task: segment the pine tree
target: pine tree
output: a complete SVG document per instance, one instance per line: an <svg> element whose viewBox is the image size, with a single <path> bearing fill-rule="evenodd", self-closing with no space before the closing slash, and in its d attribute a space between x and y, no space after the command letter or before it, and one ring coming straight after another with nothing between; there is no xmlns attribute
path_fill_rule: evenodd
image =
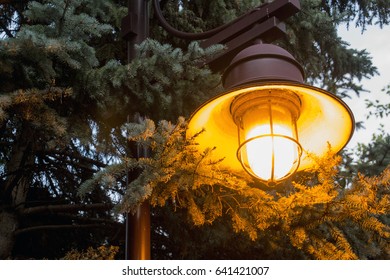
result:
<svg viewBox="0 0 390 280"><path fill-rule="evenodd" d="M2 39L0 44L1 62L0 72L1 82L1 95L0 116L2 149L1 147L0 218L2 225L0 255L2 259L11 255L23 257L55 257L64 250L72 245L60 240L65 235L58 231L65 227L85 236L85 244L97 242L85 235L85 231L80 233L77 228L101 226L104 220L110 220L111 225L115 225L112 215L105 211L110 208L111 201L104 190L97 190L84 201L77 197L75 188L107 163L102 153L94 148L97 139L93 136L94 122L86 108L92 109L92 94L86 94L82 82L88 70L99 67L101 63L98 54L97 38L112 37L114 27L110 24L122 16L123 10L106 1L17 1L1 4L2 26ZM94 210L91 214L79 213L83 208ZM38 247L52 248L54 251L40 252ZM99 233L94 232L96 238L101 238ZM49 230L57 228L52 235ZM42 242L51 242L49 247ZM48 209L52 214L48 215Z"/></svg>

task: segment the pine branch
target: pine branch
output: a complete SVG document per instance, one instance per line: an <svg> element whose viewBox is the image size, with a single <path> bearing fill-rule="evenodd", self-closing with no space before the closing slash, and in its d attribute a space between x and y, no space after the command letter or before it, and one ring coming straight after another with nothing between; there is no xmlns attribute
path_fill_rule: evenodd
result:
<svg viewBox="0 0 390 280"><path fill-rule="evenodd" d="M102 168L106 167L107 165L97 160L92 159L75 153L65 151L51 150L45 150L44 152L48 155L52 156L58 159L63 159L59 157L62 156L66 156L70 158L73 158L81 160L87 163L89 163ZM84 166L79 166L84 168L86 167ZM73 164L74 164L74 162L70 162ZM68 161L67 161L67 162L71 163Z"/></svg>
<svg viewBox="0 0 390 280"><path fill-rule="evenodd" d="M58 24L59 25L58 29L59 31L58 33L61 37L63 30L63 28L65 20L65 16L67 11L70 4L70 1L65 1L65 6L61 17Z"/></svg>
<svg viewBox="0 0 390 280"><path fill-rule="evenodd" d="M390 151L390 150L388 147L383 154L380 160L379 159L379 164L380 166L383 165L385 160L388 155L388 154Z"/></svg>
<svg viewBox="0 0 390 280"><path fill-rule="evenodd" d="M79 211L98 210L109 210L113 208L113 205L106 203L97 203L95 204L80 204L58 205L46 205L26 208L21 211L22 216L23 215L31 215L44 212L75 212Z"/></svg>
<svg viewBox="0 0 390 280"><path fill-rule="evenodd" d="M17 229L14 233L15 235L19 235L25 233L27 233L32 231L43 230L51 230L76 229L82 229L98 227L106 227L107 225L103 223L98 223L100 224L85 224L81 225L77 224L73 225L51 225L37 226L25 228L18 230Z"/></svg>
<svg viewBox="0 0 390 280"><path fill-rule="evenodd" d="M80 216L76 216L71 214L60 214L56 216L63 218L67 218L76 221L76 219L79 223L88 224L98 224L98 223L102 224L106 224L106 225L110 224L113 226L119 227L123 225L123 223L121 223L112 219L106 218L93 218Z"/></svg>
<svg viewBox="0 0 390 280"><path fill-rule="evenodd" d="M47 162L51 162L53 166L57 166L55 165L59 163L57 162L61 162L65 164L71 165L75 168L79 168L85 171L93 173L97 171L97 170L78 162L73 162L75 161L65 159L61 157L58 157L54 155L50 155L56 159L56 160L50 158L50 156L46 156L45 159ZM67 169L64 167L63 167L59 169L61 169L65 171L66 173ZM71 178L73 177L68 177Z"/></svg>

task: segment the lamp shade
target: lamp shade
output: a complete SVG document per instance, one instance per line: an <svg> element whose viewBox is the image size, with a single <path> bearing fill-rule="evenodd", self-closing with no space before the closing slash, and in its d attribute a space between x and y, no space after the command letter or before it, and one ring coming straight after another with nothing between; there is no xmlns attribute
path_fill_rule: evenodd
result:
<svg viewBox="0 0 390 280"><path fill-rule="evenodd" d="M344 148L352 136L354 128L354 117L348 106L339 98L327 91L303 83L303 71L292 55L283 49L274 45L264 44L258 44L245 49L234 58L222 77L227 92L213 98L198 108L190 118L188 125L187 135L192 136L204 129L205 131L197 136L196 141L201 148L215 147L214 156L219 159L225 158L221 164L235 171L245 170L253 176L263 181L272 181L277 182L286 178L297 170L304 170L313 164L312 159L306 155L310 153L320 156L327 154L329 144L333 151L337 152ZM265 143L266 136L273 141L289 142L294 148L291 153L291 170L287 168L286 175L277 175L276 171L272 171L270 178L263 178L247 170L246 163L241 153L251 139L255 143ZM279 153L283 156L279 160L288 160L280 150L276 150L276 146L272 144L274 150L268 155L253 147L251 153L246 155L248 161L265 161L263 169L272 170L279 163L275 162ZM252 123L257 121L267 123L265 129L257 128L251 131L260 131L245 134L243 122ZM288 127L279 124L284 118L290 127L286 130L277 127ZM267 117L269 121L262 121ZM267 164L273 166L265 168ZM298 158L293 160L295 154Z"/></svg>

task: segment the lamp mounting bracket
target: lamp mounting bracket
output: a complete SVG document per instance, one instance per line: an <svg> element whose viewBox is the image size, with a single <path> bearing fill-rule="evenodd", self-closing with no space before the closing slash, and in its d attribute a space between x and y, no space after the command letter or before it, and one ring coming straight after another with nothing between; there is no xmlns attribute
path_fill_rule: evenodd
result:
<svg viewBox="0 0 390 280"><path fill-rule="evenodd" d="M231 59L239 52L253 43L256 39L260 39L265 42L271 42L281 37L285 34L285 25L282 21L297 13L300 9L300 4L299 0L277 0L265 3L232 21L216 28L202 33L189 33L180 31L171 26L164 18L159 5L159 0L153 0L154 8L157 17L163 28L173 35L177 37L189 40L203 40L200 44L201 48L206 48L212 45L219 44L224 44L227 48L217 56L205 62L214 72L225 68Z"/></svg>
<svg viewBox="0 0 390 280"><path fill-rule="evenodd" d="M300 2L297 0L276 0L270 3L266 3L256 8L245 15L239 18L231 24L228 24L226 28L205 40L200 45L204 48L208 47L214 44L223 44L227 46L226 50L219 55L206 62L212 70L225 69L230 60L239 52L250 45L257 39L260 39L265 42L271 42L282 37L285 33L285 25L282 21L297 13L300 9Z"/></svg>
<svg viewBox="0 0 390 280"><path fill-rule="evenodd" d="M163 28L173 35L177 37L189 40L203 40L200 45L205 48L215 44L222 44L228 47L217 56L205 62L213 71L223 70L232 58L239 52L253 43L255 40L260 39L265 42L271 42L279 38L285 34L285 26L283 21L296 13L300 10L300 4L299 0L276 0L265 3L232 21L216 28L202 33L189 33L180 31L171 26L165 19L162 14L158 0L153 0L153 4L156 16ZM147 4L148 0L129 0L129 14L122 20L122 36L129 41L131 46L142 42L148 34L148 25ZM130 53L130 58L134 54Z"/></svg>

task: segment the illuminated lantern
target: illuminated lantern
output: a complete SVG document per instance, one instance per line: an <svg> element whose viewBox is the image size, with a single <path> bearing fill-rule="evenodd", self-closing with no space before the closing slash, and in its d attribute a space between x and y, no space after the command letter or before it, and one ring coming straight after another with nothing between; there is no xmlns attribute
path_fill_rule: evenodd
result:
<svg viewBox="0 0 390 280"><path fill-rule="evenodd" d="M226 92L208 101L195 111L189 121L188 134L193 135L205 128L205 132L200 134L196 140L201 147L215 147L215 157L224 158L223 164L227 167L237 171L243 169L253 176L270 185L280 182L291 176L298 170L304 170L313 164L311 158L306 156L308 152L322 157L328 150L329 144L335 153L344 148L352 136L354 128L354 120L352 112L344 102L334 95L326 91L303 83L304 74L302 68L292 55L285 50L275 45L267 44L256 44L245 49L236 56L224 73L223 80Z"/></svg>

